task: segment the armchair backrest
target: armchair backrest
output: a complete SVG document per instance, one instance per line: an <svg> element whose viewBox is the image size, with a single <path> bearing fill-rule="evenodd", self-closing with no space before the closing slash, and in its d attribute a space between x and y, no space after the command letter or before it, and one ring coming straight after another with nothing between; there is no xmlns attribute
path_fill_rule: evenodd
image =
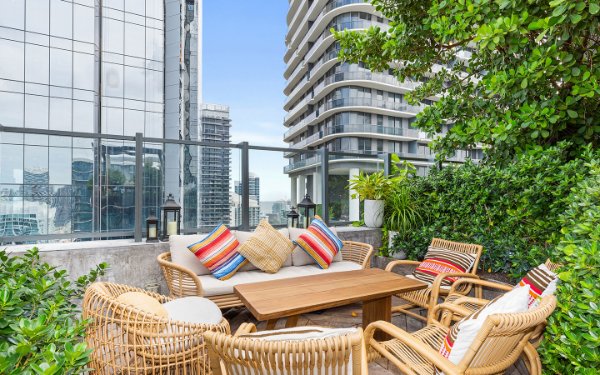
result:
<svg viewBox="0 0 600 375"><path fill-rule="evenodd" d="M258 374L318 374L322 375L333 374L341 374L366 375L368 371L362 332L360 328L356 333L319 339L310 339L302 341L269 341L246 337L238 337L216 332L206 332L204 336L207 344L211 368L214 375Z"/></svg>
<svg viewBox="0 0 600 375"><path fill-rule="evenodd" d="M549 295L543 298L539 306L523 313L498 314L492 315L487 318L466 355L458 365L461 370L469 369L469 371L485 373L501 373L519 358L532 335L545 326L546 320L556 308L556 297Z"/></svg>
<svg viewBox="0 0 600 375"><path fill-rule="evenodd" d="M429 248L432 248L448 250L475 255L475 259L472 267L469 273L475 274L477 273L478 265L482 254L483 248L481 245L464 243L451 241L446 240L438 238L433 238Z"/></svg>
<svg viewBox="0 0 600 375"><path fill-rule="evenodd" d="M83 318L90 321L86 329L86 341L89 348L93 349L90 366L99 374L131 373L160 371L160 369L169 370L180 368L189 368L202 369L208 366L204 343L202 335L206 330L229 332L229 326L226 320L217 325L196 324L174 320L141 310L131 305L117 301L118 296L127 292L140 292L152 297L163 303L171 300L171 298L126 285L102 282L96 282L87 288L83 301Z"/></svg>

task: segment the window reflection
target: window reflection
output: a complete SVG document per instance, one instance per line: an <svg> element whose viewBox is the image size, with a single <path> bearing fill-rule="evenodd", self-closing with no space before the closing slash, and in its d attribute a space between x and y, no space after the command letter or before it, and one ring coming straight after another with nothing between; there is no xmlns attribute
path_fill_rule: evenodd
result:
<svg viewBox="0 0 600 375"><path fill-rule="evenodd" d="M23 181L23 145L4 144L0 144L0 183L12 183L21 184Z"/></svg>
<svg viewBox="0 0 600 375"><path fill-rule="evenodd" d="M162 20L163 18L163 1L161 0L146 0L146 16L149 17Z"/></svg>
<svg viewBox="0 0 600 375"><path fill-rule="evenodd" d="M119 135L123 135L123 109L119 108L114 108L106 107L102 109L103 118L102 116L102 126L101 130L103 133Z"/></svg>
<svg viewBox="0 0 600 375"><path fill-rule="evenodd" d="M22 30L24 29L24 10L25 2L22 0L2 0L0 15L0 26L14 28Z"/></svg>
<svg viewBox="0 0 600 375"><path fill-rule="evenodd" d="M141 68L125 67L125 97L131 99L144 100L145 92L145 70Z"/></svg>
<svg viewBox="0 0 600 375"><path fill-rule="evenodd" d="M124 25L122 21L112 19L104 18L103 21L103 50L109 52L118 53L123 54L123 38L124 40L123 31Z"/></svg>
<svg viewBox="0 0 600 375"><path fill-rule="evenodd" d="M144 40L145 40L144 26L136 25L137 24L125 23L125 54L131 56L144 58L145 52L144 48L145 44Z"/></svg>
<svg viewBox="0 0 600 375"><path fill-rule="evenodd" d="M25 81L45 84L49 84L49 49L50 48L31 44L26 44L25 51L26 49L25 76Z"/></svg>
<svg viewBox="0 0 600 375"><path fill-rule="evenodd" d="M49 125L50 129L57 130L61 130L68 131L72 130L71 122L72 118L72 101L68 99L50 98L50 120Z"/></svg>
<svg viewBox="0 0 600 375"><path fill-rule="evenodd" d="M79 132L94 132L94 102L88 102L75 100L73 103L73 130Z"/></svg>
<svg viewBox="0 0 600 375"><path fill-rule="evenodd" d="M140 15L144 15L145 13L145 0L127 0L125 3L125 11L128 12L134 13Z"/></svg>
<svg viewBox="0 0 600 375"><path fill-rule="evenodd" d="M133 136L139 132L144 132L144 120L145 116L143 111L129 110L126 109L124 112L124 135Z"/></svg>
<svg viewBox="0 0 600 375"><path fill-rule="evenodd" d="M24 47L23 43L11 41L4 39L0 39L0 78L15 80L23 80L24 76Z"/></svg>
<svg viewBox="0 0 600 375"><path fill-rule="evenodd" d="M48 129L48 97L39 96L33 95L25 95L25 127L29 128L33 128Z"/></svg>
<svg viewBox="0 0 600 375"><path fill-rule="evenodd" d="M73 5L72 3L60 0L50 0L50 29L51 35L64 38L72 38L72 10Z"/></svg>
<svg viewBox="0 0 600 375"><path fill-rule="evenodd" d="M67 148L50 147L48 152L49 156L49 184L71 185L71 150Z"/></svg>
<svg viewBox="0 0 600 375"><path fill-rule="evenodd" d="M90 43L94 43L94 23L95 21L94 8L84 6L76 4L73 5L74 19L74 39Z"/></svg>
<svg viewBox="0 0 600 375"><path fill-rule="evenodd" d="M75 52L73 55L73 78L74 82L73 84L74 88L78 88L88 90L94 90L95 63L94 59L94 55Z"/></svg>
<svg viewBox="0 0 600 375"><path fill-rule="evenodd" d="M51 48L50 51L50 84L57 86L72 87L72 52L66 50Z"/></svg>
<svg viewBox="0 0 600 375"><path fill-rule="evenodd" d="M104 63L103 70L104 68L103 87L103 95L107 96L118 97L123 97L123 67L124 66L110 63Z"/></svg>
<svg viewBox="0 0 600 375"><path fill-rule="evenodd" d="M49 23L50 5L49 0L26 0L26 27L27 31L31 31L48 35L49 33Z"/></svg>
<svg viewBox="0 0 600 375"><path fill-rule="evenodd" d="M24 102L24 95L22 94L4 92L0 91L0 123L6 126L10 126L23 127Z"/></svg>

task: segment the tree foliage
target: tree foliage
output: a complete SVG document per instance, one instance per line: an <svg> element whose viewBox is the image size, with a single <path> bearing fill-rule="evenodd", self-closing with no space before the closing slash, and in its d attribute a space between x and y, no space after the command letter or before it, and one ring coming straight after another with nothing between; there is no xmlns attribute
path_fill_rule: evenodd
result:
<svg viewBox="0 0 600 375"><path fill-rule="evenodd" d="M391 22L389 31L374 27L366 31L346 31L335 33L341 44L340 57L351 62L362 61L373 70L393 69L401 81L408 78L425 82L408 97L413 103L435 95L440 99L422 112L414 125L432 134L440 132L444 123L453 123L451 130L433 144L440 157L448 157L458 148L468 149L478 144L484 145L493 163L511 160L514 155L534 147L554 145L568 139L572 145L571 153L576 152L582 144L600 145L599 101L600 64L598 53L600 4L598 0L555 0L551 1L529 0L370 0Z"/></svg>

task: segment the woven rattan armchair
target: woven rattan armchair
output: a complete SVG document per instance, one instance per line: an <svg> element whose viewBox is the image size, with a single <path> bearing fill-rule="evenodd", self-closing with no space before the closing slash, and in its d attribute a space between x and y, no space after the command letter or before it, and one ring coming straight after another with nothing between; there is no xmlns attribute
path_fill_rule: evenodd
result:
<svg viewBox="0 0 600 375"><path fill-rule="evenodd" d="M256 374L320 375L331 374L340 374L367 375L368 371L362 330L358 327L356 333L343 336L301 341L267 341L241 337L245 334L256 332L256 327L249 323L243 323L234 336L213 332L206 332L204 336L207 343L212 373L216 375Z"/></svg>
<svg viewBox="0 0 600 375"><path fill-rule="evenodd" d="M124 285L98 282L90 285L86 291L83 302L83 317L90 320L86 330L86 343L92 350L90 366L96 374L149 374L168 373L203 374L210 373L205 344L202 334L209 330L226 333L230 332L229 323L224 319L216 325L195 324L170 320L117 301L118 296L127 292L141 292L155 298L161 303L168 302L171 298Z"/></svg>
<svg viewBox="0 0 600 375"><path fill-rule="evenodd" d="M439 349L452 324L451 315L468 315L469 311L460 306L449 303L440 304L432 309L433 317L448 309L451 314L443 314L446 318L441 321L433 320L424 328L413 333L409 333L389 323L380 321L371 324L364 330L369 362L382 357L387 359L402 372L407 374L432 375L436 373L436 369L447 375L478 374L500 374L517 361L521 354L535 351L530 342L531 337L536 334L545 323L549 315L554 311L556 300L554 296L545 296L538 307L525 312L517 313L492 315L487 318L464 358L457 365L451 362L439 353ZM390 341L378 342L372 337L378 329L393 337ZM541 368L533 368L531 373L539 373Z"/></svg>
<svg viewBox="0 0 600 375"><path fill-rule="evenodd" d="M461 243L434 238L431 243L430 248L445 249L464 253L475 254L475 261L469 273L446 273L438 275L430 287L425 289L399 294L396 296L408 302L401 305L392 307L392 313L402 313L407 314L423 321L428 321L431 308L438 303L438 298L445 295L449 292L449 288L440 287L442 282L447 277L463 277L477 278L476 274L483 248L481 245ZM386 267L386 271L391 271L398 266L410 266L414 268L418 266L422 262L409 260L397 260L389 263ZM463 288L455 289L457 293L467 295L472 288L468 285L464 285ZM427 318L417 313L410 311L415 308L423 308L428 310Z"/></svg>
<svg viewBox="0 0 600 375"><path fill-rule="evenodd" d="M199 277L187 268L172 262L170 252L166 252L159 255L157 260L162 270L172 298L178 298L186 296L203 296L202 284ZM373 246L369 244L349 241L343 241L342 256L345 261L351 261L358 264L363 268L370 268L370 264L373 253ZM221 295L211 296L205 297L215 302L221 309L226 308L239 306L243 306L242 302L234 293Z"/></svg>
<svg viewBox="0 0 600 375"><path fill-rule="evenodd" d="M499 282L487 280L482 280L478 278L470 278L466 277L458 280L453 284L444 302L449 303L457 304L471 312L475 312L490 301L482 298L464 298L463 294L457 291L464 290L466 286L470 286L476 291L478 291L477 295L483 295L482 289L484 288L503 293L513 289L514 285L507 284ZM526 360L525 362L531 373L533 373L532 369L539 368L541 364L537 350L526 352ZM535 349L539 346L545 326L545 323L536 334L532 335L530 342ZM545 263L546 267L551 271L556 272L562 265L558 263L555 263L548 259ZM453 316L453 320L459 320L461 316Z"/></svg>

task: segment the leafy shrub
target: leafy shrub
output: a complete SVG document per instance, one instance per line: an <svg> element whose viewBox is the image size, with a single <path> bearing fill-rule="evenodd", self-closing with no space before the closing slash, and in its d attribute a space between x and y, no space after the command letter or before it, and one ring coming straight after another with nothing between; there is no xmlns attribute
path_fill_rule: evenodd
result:
<svg viewBox="0 0 600 375"><path fill-rule="evenodd" d="M34 248L21 256L9 257L5 251L0 251L0 374L78 374L85 371L89 358L90 351L82 341L86 323L81 318L77 303L83 294L85 287L103 273L106 264L101 264L87 275L81 277L75 282L69 281L67 272L40 261L38 249Z"/></svg>
<svg viewBox="0 0 600 375"><path fill-rule="evenodd" d="M485 248L482 260L482 268L497 272L509 273L516 279L549 256L559 239L561 226L559 219L567 207L566 199L573 187L588 175L590 169L585 163L599 153L588 148L581 159L568 160L567 145L563 144L556 147L534 151L521 155L512 163L502 168L486 165L478 165L470 162L457 167L446 167L442 169L432 169L428 176L413 179L411 186L419 200L419 204L427 214L422 225L405 238L395 237L393 248L397 250L401 249L406 252L409 259L421 259L432 238L437 237L463 242L479 243Z"/></svg>
<svg viewBox="0 0 600 375"><path fill-rule="evenodd" d="M541 349L541 356L546 371L561 374L597 374L600 362L600 289L598 283L600 279L600 161L596 160L588 165L591 169L591 176L578 184L568 199L568 207L561 219L563 236L557 248L557 257L563 266L559 275L561 281L557 290L558 305L549 322Z"/></svg>

